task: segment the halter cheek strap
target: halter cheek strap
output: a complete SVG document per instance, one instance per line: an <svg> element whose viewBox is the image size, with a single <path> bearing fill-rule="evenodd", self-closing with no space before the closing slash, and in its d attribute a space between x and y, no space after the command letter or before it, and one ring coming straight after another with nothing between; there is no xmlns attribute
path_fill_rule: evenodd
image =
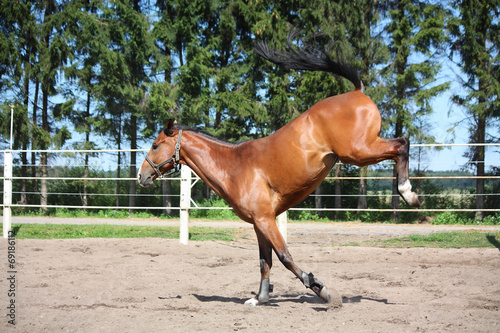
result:
<svg viewBox="0 0 500 333"><path fill-rule="evenodd" d="M170 175L179 171L180 167L179 160L180 162L180 154L181 142L182 130L179 130L177 142L175 146L175 150L173 156L166 160L158 164L156 164L150 159L148 155L146 155L146 160L151 166L158 176L158 177L162 177L163 176L160 170L161 167L172 162L173 160L173 170L169 171L163 175Z"/></svg>

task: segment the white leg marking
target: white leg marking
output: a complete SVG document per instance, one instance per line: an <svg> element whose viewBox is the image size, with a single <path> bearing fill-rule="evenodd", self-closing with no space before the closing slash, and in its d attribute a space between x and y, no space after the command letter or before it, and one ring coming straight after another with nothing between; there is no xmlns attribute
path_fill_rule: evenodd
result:
<svg viewBox="0 0 500 333"><path fill-rule="evenodd" d="M398 186L399 192L406 198L407 195L411 193L412 186L411 185L409 180L406 180L404 184Z"/></svg>
<svg viewBox="0 0 500 333"><path fill-rule="evenodd" d="M254 307L259 304L259 302L257 298L250 298L252 299L248 299L245 303L245 304L251 306L249 307Z"/></svg>
<svg viewBox="0 0 500 333"><path fill-rule="evenodd" d="M412 187L409 180L406 180L404 184L398 186L398 190L405 200L409 205L415 207L419 207L420 205L417 194L411 191Z"/></svg>

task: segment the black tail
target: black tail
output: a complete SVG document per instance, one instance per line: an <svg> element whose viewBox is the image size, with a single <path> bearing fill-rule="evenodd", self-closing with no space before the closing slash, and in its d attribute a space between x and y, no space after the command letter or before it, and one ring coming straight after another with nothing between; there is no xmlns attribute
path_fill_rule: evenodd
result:
<svg viewBox="0 0 500 333"><path fill-rule="evenodd" d="M306 44L304 48L299 48L292 46L292 40L296 34L291 31L288 36L286 51L279 51L270 47L267 42L260 42L255 45L254 52L269 61L287 68L299 70L322 71L329 72L336 75L342 76L352 82L357 90L364 92L364 85L356 69L342 61L335 61L324 51L320 51Z"/></svg>

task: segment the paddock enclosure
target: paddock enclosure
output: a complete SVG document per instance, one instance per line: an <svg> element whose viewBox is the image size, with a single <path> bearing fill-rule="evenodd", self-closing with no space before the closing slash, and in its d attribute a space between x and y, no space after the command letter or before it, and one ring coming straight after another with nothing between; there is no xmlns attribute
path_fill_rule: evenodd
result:
<svg viewBox="0 0 500 333"><path fill-rule="evenodd" d="M17 240L17 324L15 330L8 325L5 315L0 324L1 332L315 332L500 332L500 283L498 279L500 252L497 248L479 249L378 248L338 246L353 241L391 237L393 232L374 232L372 228L326 229L328 225L321 224L321 233L307 226L295 233L291 224L288 245L295 259L307 269L317 272L329 288L337 290L343 297L342 309L330 310L309 290L305 288L281 265L276 265L273 271L274 289L269 304L252 308L243 304L258 291L259 263L255 255L258 249L252 228L238 228L239 238L231 242L206 241L202 242L190 241L187 246L181 246L177 240L151 238L117 239ZM1 274L2 295L6 289L6 274ZM6 253L6 242L2 241L0 253ZM414 226L399 226L408 229Z"/></svg>
<svg viewBox="0 0 500 333"><path fill-rule="evenodd" d="M162 180L172 183L172 192L166 193L161 191L162 186L145 189L138 187L135 194L136 206L130 206L129 182L137 182L136 177L128 178L129 168L138 167L131 163L130 153L137 153L139 162L146 153L147 149L127 150L104 150L16 150L0 151L0 173L2 181L0 187L4 226L3 234L6 238L10 215L16 216L16 211L48 209L103 211L129 211L158 213L170 210L174 213L186 216L184 228L187 228L188 218L187 212L223 210L230 210L230 208L199 201L192 193L202 188L202 181L191 171L185 170L184 177L172 177ZM288 215L299 214L336 212L349 213L353 216L360 213L385 214L396 212L402 216L408 214L433 215L448 211L473 214L478 211L473 204L477 195L473 189L478 178L482 178L486 181L486 188L495 188L500 180L500 176L491 174L481 177L470 174L462 175L452 174L464 166L462 162L443 157L443 151L436 151L437 148L452 152L456 156L461 156L468 146L483 146L492 151L499 148L500 144L411 144L410 149L410 179L418 186L418 182L426 182L437 191L431 192L425 188L419 189L419 197L423 198L423 206L417 210L402 204L399 209L388 208L393 195L388 189L392 186L393 177L390 162L383 162L379 164L381 168L369 167L367 174L361 174L358 169L354 174L336 174L335 168L326 179L326 183L351 181L350 185L356 192L360 179L367 182L367 194L327 192L325 188L321 193L315 192L305 201L322 201L321 207L311 207L302 204L290 209ZM491 190L483 195L486 200L486 207L480 210L495 215L500 209L493 203L498 202L500 193ZM42 176L37 162L42 152L50 154L47 176ZM42 204L40 200L40 183L44 180L48 183L47 204ZM487 170L499 165L498 156L490 153L485 165ZM360 196L365 197L369 204L366 209L357 207L357 200ZM331 206L332 201L339 198L348 201L340 208ZM84 175L84 158L89 154L89 176ZM34 162L29 160L24 166L21 162L21 155L35 156ZM428 172L432 170L449 170L446 175ZM123 156L121 164L116 164L117 155ZM172 205L167 209L164 204L168 198ZM22 181L27 182L26 190L22 190ZM27 168L27 175L22 175L22 168ZM415 170L426 170L423 175ZM117 166L121 166L121 174L117 170ZM376 200L377 204L372 204L369 200ZM281 229L285 234L286 224ZM451 182L459 183L450 187ZM32 175L32 169L36 169L36 173ZM86 183L87 190L83 191ZM379 170L385 170L385 174Z"/></svg>

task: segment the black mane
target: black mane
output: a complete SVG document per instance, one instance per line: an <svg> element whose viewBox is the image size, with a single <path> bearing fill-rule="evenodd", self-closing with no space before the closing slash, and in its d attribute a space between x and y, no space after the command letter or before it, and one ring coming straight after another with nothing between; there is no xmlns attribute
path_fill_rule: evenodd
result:
<svg viewBox="0 0 500 333"><path fill-rule="evenodd" d="M228 141L215 136L201 129L197 128L193 128L186 125L175 123L172 128L166 128L162 131L168 136L172 136L174 133L173 129L174 130L180 130L187 131L195 133L200 134L200 135L212 140L223 144L235 146L247 141L247 140L236 142Z"/></svg>

